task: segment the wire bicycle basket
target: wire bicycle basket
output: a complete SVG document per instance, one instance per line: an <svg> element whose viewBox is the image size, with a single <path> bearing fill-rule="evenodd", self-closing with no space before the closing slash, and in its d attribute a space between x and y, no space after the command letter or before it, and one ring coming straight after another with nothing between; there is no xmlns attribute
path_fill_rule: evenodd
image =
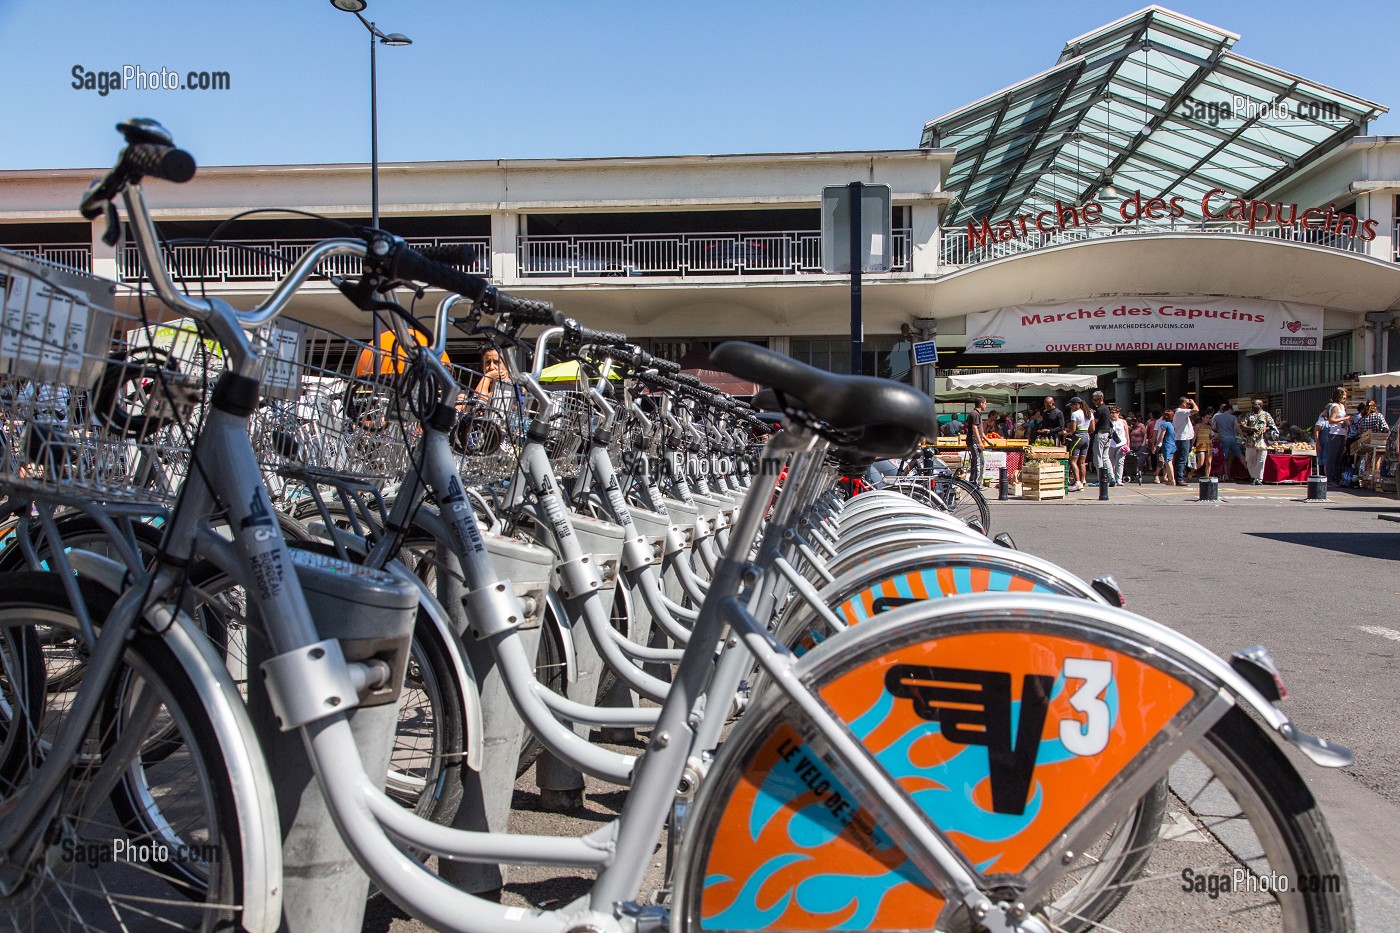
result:
<svg viewBox="0 0 1400 933"><path fill-rule="evenodd" d="M553 391L554 413L549 422L549 438L545 446L556 475L561 478L573 477L582 471L587 455L589 441L593 427L593 412L591 403L587 395L579 391Z"/></svg>
<svg viewBox="0 0 1400 933"><path fill-rule="evenodd" d="M12 492L62 501L80 497L109 502L161 505L170 503L189 463L191 417L206 397L211 377L223 369L218 346L202 339L192 325L154 323L116 309L116 283L0 249L0 485Z"/></svg>
<svg viewBox="0 0 1400 933"><path fill-rule="evenodd" d="M416 382L415 347L400 347L392 331L385 331L377 346L327 329L283 318L259 335L266 346L261 404L251 420L250 430L257 458L278 494L288 490L288 484L382 486L401 482L409 466L411 449L421 431L408 403Z"/></svg>
<svg viewBox="0 0 1400 933"><path fill-rule="evenodd" d="M525 429L530 419L529 397L518 385L502 380L488 380L481 372L454 365L447 367L462 392L456 402L458 416L449 435L460 474L466 486L480 486L503 482L512 478L517 470Z"/></svg>

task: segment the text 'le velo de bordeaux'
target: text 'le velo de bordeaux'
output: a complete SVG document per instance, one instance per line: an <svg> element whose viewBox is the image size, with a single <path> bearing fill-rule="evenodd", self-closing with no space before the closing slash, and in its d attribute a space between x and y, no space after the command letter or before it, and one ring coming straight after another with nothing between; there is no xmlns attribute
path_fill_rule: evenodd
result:
<svg viewBox="0 0 1400 933"><path fill-rule="evenodd" d="M183 72L165 67L146 69L138 65L124 65L119 69L91 70L80 64L74 64L71 70L71 88L82 91L93 91L103 98L113 91L144 90L226 91L231 89L231 76L229 71L192 70Z"/></svg>

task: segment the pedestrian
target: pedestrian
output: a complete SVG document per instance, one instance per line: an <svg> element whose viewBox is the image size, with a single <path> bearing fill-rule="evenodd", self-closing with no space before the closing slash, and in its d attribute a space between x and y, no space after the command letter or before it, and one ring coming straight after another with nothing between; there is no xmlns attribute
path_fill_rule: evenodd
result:
<svg viewBox="0 0 1400 933"><path fill-rule="evenodd" d="M1350 420L1345 407L1348 396L1348 389L1339 386L1332 394L1332 400L1326 411L1327 431L1327 440L1325 468L1328 485L1334 488L1341 488L1343 482L1342 477L1347 451L1346 437L1350 426Z"/></svg>
<svg viewBox="0 0 1400 933"><path fill-rule="evenodd" d="M1361 472L1359 458L1359 445L1362 429L1361 425L1368 412L1368 400L1363 399L1356 403L1355 412L1349 419L1348 432L1346 436L1347 450L1344 460L1343 478L1346 485L1350 487L1359 486L1359 477Z"/></svg>
<svg viewBox="0 0 1400 933"><path fill-rule="evenodd" d="M1092 456L1097 475L1097 481L1094 485L1105 482L1116 485L1110 450L1112 440L1113 422L1112 412L1106 402L1102 391L1095 391L1091 397L1093 411L1090 422Z"/></svg>
<svg viewBox="0 0 1400 933"><path fill-rule="evenodd" d="M1052 445L1062 442L1066 424L1064 413L1056 407L1054 397L1046 396L1043 401L1043 406L1039 419L1039 426L1035 432L1035 439L1043 443L1048 442Z"/></svg>
<svg viewBox="0 0 1400 933"><path fill-rule="evenodd" d="M1214 432L1219 441L1223 460L1222 479L1227 479L1233 475L1232 461L1237 459L1247 469L1243 450L1240 443L1238 418L1229 403L1222 403L1211 421Z"/></svg>
<svg viewBox="0 0 1400 933"><path fill-rule="evenodd" d="M1174 421L1164 413L1155 422L1156 428L1153 437L1153 447L1159 458L1156 474L1159 482L1168 485L1176 485L1174 477L1174 466L1177 443L1175 433Z"/></svg>
<svg viewBox="0 0 1400 933"><path fill-rule="evenodd" d="M1207 412L1197 412L1194 418L1195 435L1192 452L1191 479L1207 478L1211 476L1213 463L1212 432L1210 417Z"/></svg>
<svg viewBox="0 0 1400 933"><path fill-rule="evenodd" d="M1327 410L1326 406L1319 414L1312 429L1312 438L1315 449L1315 472L1319 475L1325 474L1328 431Z"/></svg>
<svg viewBox="0 0 1400 933"><path fill-rule="evenodd" d="M1271 414L1265 410L1263 399L1256 398L1253 402L1253 411L1239 423L1240 432L1244 439L1247 466L1253 485L1262 485L1268 445L1279 432Z"/></svg>
<svg viewBox="0 0 1400 933"><path fill-rule="evenodd" d="M979 396L974 399L973 410L967 415L966 428L966 437L969 455L969 480L973 485L981 487L984 469L984 449L986 445L986 438L983 425L983 410L986 404L986 399Z"/></svg>
<svg viewBox="0 0 1400 933"><path fill-rule="evenodd" d="M475 387L475 395L480 399L490 401L496 393L497 386L511 384L509 372L504 363L499 350L494 347L487 347L483 355L482 371L483 375Z"/></svg>
<svg viewBox="0 0 1400 933"><path fill-rule="evenodd" d="M1177 407L1171 416L1173 423L1175 438L1174 480L1177 485L1185 484L1188 456L1191 450L1194 439L1193 415L1199 410L1195 402L1186 396L1181 396Z"/></svg>
<svg viewBox="0 0 1400 933"><path fill-rule="evenodd" d="M1379 408L1378 403L1374 399L1366 401L1366 410L1360 422L1359 427L1362 432L1389 433L1389 426Z"/></svg>
<svg viewBox="0 0 1400 933"><path fill-rule="evenodd" d="M1067 491L1073 492L1084 488L1086 481L1086 467L1089 444L1090 415L1086 410L1083 400L1076 396L1070 400L1069 407L1070 428L1068 432L1071 439L1068 443L1072 482Z"/></svg>
<svg viewBox="0 0 1400 933"><path fill-rule="evenodd" d="M1110 406L1112 421L1110 447L1110 458L1112 485L1116 486L1124 483L1124 463L1130 451L1130 426L1118 406L1115 404Z"/></svg>

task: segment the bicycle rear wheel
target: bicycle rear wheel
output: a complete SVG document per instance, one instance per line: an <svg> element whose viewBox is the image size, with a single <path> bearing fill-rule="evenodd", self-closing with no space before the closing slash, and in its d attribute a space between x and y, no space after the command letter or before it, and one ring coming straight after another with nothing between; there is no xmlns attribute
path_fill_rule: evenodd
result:
<svg viewBox="0 0 1400 933"><path fill-rule="evenodd" d="M159 635L138 630L126 647L123 662L107 692L96 721L89 726L79 761L75 762L40 850L7 878L15 888L0 904L0 925L27 930L111 931L236 928L242 897L241 822L219 740L188 675ZM78 624L58 578L46 573L8 574L4 596L0 600L0 631L9 634L30 625L75 632ZM67 707L48 695L42 735L49 740L68 724ZM82 594L97 622L106 617L115 599L110 593L85 584ZM35 740L30 749L36 767L52 742ZM22 797L28 786L22 782L5 799ZM144 740L122 742L130 730L138 730ZM102 797L101 787L115 787Z"/></svg>

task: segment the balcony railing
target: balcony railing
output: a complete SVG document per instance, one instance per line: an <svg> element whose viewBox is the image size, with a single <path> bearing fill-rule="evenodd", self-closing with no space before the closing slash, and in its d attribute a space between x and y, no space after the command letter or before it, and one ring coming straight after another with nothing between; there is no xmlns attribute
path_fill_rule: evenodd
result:
<svg viewBox="0 0 1400 933"><path fill-rule="evenodd" d="M194 280L231 283L275 282L283 278L295 262L320 240L314 239L270 239L218 242L209 247L202 244L177 245L164 251L166 262L173 276ZM490 238L437 238L405 238L410 246L466 245L476 249L476 261L465 270L478 275L490 275ZM362 263L358 257L336 256L323 260L314 279L333 275L359 275ZM118 275L123 282L139 281L143 273L135 244L127 243L118 257Z"/></svg>
<svg viewBox="0 0 1400 933"><path fill-rule="evenodd" d="M1028 235L1002 242L974 245L969 242L967 227L943 230L940 257L941 266L965 266L1064 244L1123 235L1143 235L1176 233L1239 234L1322 246L1353 253L1366 254L1368 250L1367 242L1352 236L1342 236L1314 227L1260 227L1250 230L1246 223L1230 221L1190 222L1080 226L1045 232L1031 230ZM1394 259L1400 262L1400 250Z"/></svg>
<svg viewBox="0 0 1400 933"><path fill-rule="evenodd" d="M83 245L12 244L6 244L3 248L49 263L91 272L91 246Z"/></svg>
<svg viewBox="0 0 1400 933"><path fill-rule="evenodd" d="M643 276L676 276L681 277L821 274L821 231L778 231L774 232L523 236L518 240L518 258L521 277L558 277L581 278ZM892 272L909 271L909 228L892 231Z"/></svg>

